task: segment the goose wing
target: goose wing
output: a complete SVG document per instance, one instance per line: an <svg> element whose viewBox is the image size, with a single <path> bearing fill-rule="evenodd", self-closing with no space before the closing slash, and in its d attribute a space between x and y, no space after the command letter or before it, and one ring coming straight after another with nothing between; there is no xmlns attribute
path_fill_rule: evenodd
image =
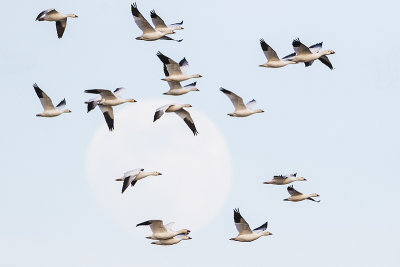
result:
<svg viewBox="0 0 400 267"><path fill-rule="evenodd" d="M197 135L198 133L197 129L196 128L192 118L191 117L189 112L182 108L174 112L178 115L178 116L182 118L189 128L190 128L194 135Z"/></svg>
<svg viewBox="0 0 400 267"><path fill-rule="evenodd" d="M288 186L287 189L288 193L292 196L301 195L303 194L299 192L292 187L294 186Z"/></svg>
<svg viewBox="0 0 400 267"><path fill-rule="evenodd" d="M332 70L334 69L330 61L326 55L324 55L319 58L319 59L323 64L327 66Z"/></svg>
<svg viewBox="0 0 400 267"><path fill-rule="evenodd" d="M274 179L285 179L288 177L285 175L277 175L272 178Z"/></svg>
<svg viewBox="0 0 400 267"><path fill-rule="evenodd" d="M239 211L239 209L234 209L234 219L235 225L239 233L239 235L247 234L251 234L252 232L248 224L241 215Z"/></svg>
<svg viewBox="0 0 400 267"><path fill-rule="evenodd" d="M110 132L114 130L114 119L113 110L112 106L109 106L99 105L99 107L101 111L102 112L106 122Z"/></svg>
<svg viewBox="0 0 400 267"><path fill-rule="evenodd" d="M250 101L246 104L246 107L251 110L254 109L254 108L256 104L256 100L254 99Z"/></svg>
<svg viewBox="0 0 400 267"><path fill-rule="evenodd" d="M84 91L85 93L100 94L103 98L111 100L112 99L116 99L117 97L114 93L109 90L103 89L89 89Z"/></svg>
<svg viewBox="0 0 400 267"><path fill-rule="evenodd" d="M268 222L267 222L262 225L254 229L253 228L253 233L258 233L262 232L266 230L268 226Z"/></svg>
<svg viewBox="0 0 400 267"><path fill-rule="evenodd" d="M189 64L185 57L179 62L179 66L182 73L186 73L189 67Z"/></svg>
<svg viewBox="0 0 400 267"><path fill-rule="evenodd" d="M40 20L42 18L46 17L48 15L59 13L53 8L52 9L48 9L43 11L40 13L39 14L36 19L36 20Z"/></svg>
<svg viewBox="0 0 400 267"><path fill-rule="evenodd" d="M133 181L136 176L128 176L124 178L123 183L122 189L121 193L125 193L124 192L129 186Z"/></svg>
<svg viewBox="0 0 400 267"><path fill-rule="evenodd" d="M155 10L152 10L150 13L153 24L154 25L156 30L160 29L164 29L168 28L164 21L156 14Z"/></svg>
<svg viewBox="0 0 400 267"><path fill-rule="evenodd" d="M246 109L246 107L244 104L243 99L239 96L230 91L225 89L221 87L220 90L222 92L229 98L234 106L235 110L235 111L240 110Z"/></svg>
<svg viewBox="0 0 400 267"><path fill-rule="evenodd" d="M66 27L67 22L67 18L64 18L66 19L56 21L56 25L57 35L59 39L62 38L64 32Z"/></svg>
<svg viewBox="0 0 400 267"><path fill-rule="evenodd" d="M161 61L165 64L167 71L170 74L167 76L172 75L181 75L182 73L181 69L179 64L170 58L166 56L159 51L158 50L157 55Z"/></svg>
<svg viewBox="0 0 400 267"><path fill-rule="evenodd" d="M60 110L60 111L64 110L66 106L66 102L65 97L56 107L56 109Z"/></svg>
<svg viewBox="0 0 400 267"><path fill-rule="evenodd" d="M157 109L154 115L154 117L153 122L154 122L160 118L162 117L162 116L165 112L171 105L167 105L163 106Z"/></svg>
<svg viewBox="0 0 400 267"><path fill-rule="evenodd" d="M323 42L322 42L315 44L309 47L309 48L311 52L311 53L315 53L319 52L322 48Z"/></svg>
<svg viewBox="0 0 400 267"><path fill-rule="evenodd" d="M145 170L142 168L137 168L139 169L134 169L126 172L124 173L124 177L132 176L136 176L141 172Z"/></svg>
<svg viewBox="0 0 400 267"><path fill-rule="evenodd" d="M180 83L181 82L172 81L168 81L168 84L170 88L170 90L179 89L183 88L182 87Z"/></svg>
<svg viewBox="0 0 400 267"><path fill-rule="evenodd" d="M114 93L114 95L118 97L122 97L122 93L126 90L125 89L124 87L119 87L121 88L116 88L113 93Z"/></svg>
<svg viewBox="0 0 400 267"><path fill-rule="evenodd" d="M292 45L297 55L306 54L310 54L312 53L309 48L300 42L299 38L293 40Z"/></svg>
<svg viewBox="0 0 400 267"><path fill-rule="evenodd" d="M85 101L85 104L87 104L87 112L89 112L95 108L98 104L101 99L101 97L99 96L96 97L91 99L87 101Z"/></svg>
<svg viewBox="0 0 400 267"><path fill-rule="evenodd" d="M154 235L155 234L160 233L167 232L167 230L163 224L163 221L161 220L150 220L143 222L136 225L137 226L144 226L149 225Z"/></svg>
<svg viewBox="0 0 400 267"><path fill-rule="evenodd" d="M168 25L168 27L173 29L174 30L179 30L181 27L183 23L183 19L181 22L175 23Z"/></svg>
<svg viewBox="0 0 400 267"><path fill-rule="evenodd" d="M140 29L145 33L155 32L155 30L143 16L139 11L137 8L136 2L131 5L131 11L134 18L135 22Z"/></svg>
<svg viewBox="0 0 400 267"><path fill-rule="evenodd" d="M265 39L260 39L260 41L261 47L268 61L279 61L279 58L276 53L264 40Z"/></svg>
<svg viewBox="0 0 400 267"><path fill-rule="evenodd" d="M191 88L195 88L195 87L197 83L198 82L193 82L193 83L185 85L184 88L188 88L187 89Z"/></svg>
<svg viewBox="0 0 400 267"><path fill-rule="evenodd" d="M44 110L45 111L50 110L54 110L55 108L52 102L52 101L47 94L40 89L36 83L32 85L33 86L37 95L39 98L42 106Z"/></svg>

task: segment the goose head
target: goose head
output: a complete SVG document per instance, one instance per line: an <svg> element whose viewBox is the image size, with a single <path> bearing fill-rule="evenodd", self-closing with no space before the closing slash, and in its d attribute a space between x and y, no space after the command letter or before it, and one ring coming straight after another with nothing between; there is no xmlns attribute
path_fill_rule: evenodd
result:
<svg viewBox="0 0 400 267"><path fill-rule="evenodd" d="M297 180L300 181L307 181L307 179L303 177L298 177Z"/></svg>
<svg viewBox="0 0 400 267"><path fill-rule="evenodd" d="M155 172L154 173L153 172L154 176L158 176L163 174L159 172Z"/></svg>
<svg viewBox="0 0 400 267"><path fill-rule="evenodd" d="M255 113L261 113L265 112L261 109L257 109L256 111L255 109Z"/></svg>
<svg viewBox="0 0 400 267"><path fill-rule="evenodd" d="M195 74L191 76L194 78L200 78L203 76L199 74Z"/></svg>
<svg viewBox="0 0 400 267"><path fill-rule="evenodd" d="M129 99L128 102L135 103L133 102L138 102L134 99Z"/></svg>
<svg viewBox="0 0 400 267"><path fill-rule="evenodd" d="M183 104L182 107L184 107L189 108L193 106L189 104L188 104Z"/></svg>
<svg viewBox="0 0 400 267"><path fill-rule="evenodd" d="M79 17L75 14L68 14L67 17L76 18L77 18Z"/></svg>
<svg viewBox="0 0 400 267"><path fill-rule="evenodd" d="M179 231L179 235L180 234L188 235L191 231L187 229L183 229Z"/></svg>
<svg viewBox="0 0 400 267"><path fill-rule="evenodd" d="M237 117L236 113L229 113L226 115L233 117Z"/></svg>
<svg viewBox="0 0 400 267"><path fill-rule="evenodd" d="M309 196L313 197L319 197L319 195L315 193L314 193Z"/></svg>
<svg viewBox="0 0 400 267"><path fill-rule="evenodd" d="M71 113L72 111L68 109L66 109L62 111L64 112L62 113Z"/></svg>
<svg viewBox="0 0 400 267"><path fill-rule="evenodd" d="M332 50L329 50L325 51L326 56L327 55L334 54L336 53Z"/></svg>
<svg viewBox="0 0 400 267"><path fill-rule="evenodd" d="M271 232L263 232L262 235L264 236L273 235Z"/></svg>
<svg viewBox="0 0 400 267"><path fill-rule="evenodd" d="M37 117L43 117L43 115L41 114L36 114Z"/></svg>

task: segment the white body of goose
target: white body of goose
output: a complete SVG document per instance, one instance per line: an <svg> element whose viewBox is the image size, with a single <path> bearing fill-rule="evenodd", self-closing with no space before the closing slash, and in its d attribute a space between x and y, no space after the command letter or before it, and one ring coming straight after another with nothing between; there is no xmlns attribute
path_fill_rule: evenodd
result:
<svg viewBox="0 0 400 267"><path fill-rule="evenodd" d="M126 89L122 87L118 88L112 92L110 90L102 89L91 89L83 91L86 93L99 94L101 97L94 98L84 102L87 104L87 112L89 112L98 106L103 114L109 129L111 132L114 128L114 117L113 110L112 106L116 106L125 103L129 102L133 103L137 101L133 99L121 99L122 92Z"/></svg>
<svg viewBox="0 0 400 267"><path fill-rule="evenodd" d="M263 40L265 39L260 39L260 44L266 58L267 58L267 62L261 65L259 65L260 67L275 68L280 68L285 66L289 64L295 64L296 62L288 60L286 60L286 57L282 59L285 59L283 60L279 59L276 52Z"/></svg>
<svg viewBox="0 0 400 267"><path fill-rule="evenodd" d="M169 34L174 34L175 32L175 30L180 30L185 29L182 27L183 21L179 22L181 23L175 23L170 25L166 25L164 21L156 14L155 10L152 10L150 13L153 24L155 26L155 30L157 30L157 31Z"/></svg>
<svg viewBox="0 0 400 267"><path fill-rule="evenodd" d="M284 175L280 175L274 176L272 180L263 183L265 184L284 185L291 183L295 181L305 181L307 180L303 177L297 177L297 173L293 173L295 174Z"/></svg>
<svg viewBox="0 0 400 267"><path fill-rule="evenodd" d="M160 240L165 240L170 239L176 236L181 234L188 235L191 231L187 229L182 229L178 231L174 231L171 227L174 223L170 223L164 226L163 221L161 220L149 220L144 222L143 222L136 225L136 227L141 226L150 226L151 230L153 234L150 236L146 237L147 239Z"/></svg>
<svg viewBox="0 0 400 267"><path fill-rule="evenodd" d="M287 189L291 197L284 199L284 201L291 201L295 202L302 201L307 199L316 202L320 202L320 200L316 200L311 197L319 197L319 195L315 193L309 194L304 194L299 192L292 187L294 186L288 186Z"/></svg>
<svg viewBox="0 0 400 267"><path fill-rule="evenodd" d="M198 91L200 90L196 88L196 82L183 86L178 82L172 81L170 81L168 82L170 89L168 92L162 93L165 95L172 95L177 96L182 95L188 93L192 91Z"/></svg>
<svg viewBox="0 0 400 267"><path fill-rule="evenodd" d="M187 60L184 58L178 63L168 57L164 55L159 51L158 51L157 55L164 65L164 73L166 76L166 78L162 78L162 80L167 81L172 81L179 82L187 80L193 78L201 78L202 76L198 74L194 74L190 75L186 74L188 67L189 69L189 64Z"/></svg>
<svg viewBox="0 0 400 267"><path fill-rule="evenodd" d="M295 53L290 55L286 57L288 61L289 60L297 63L300 62L304 62L306 67L311 66L314 61L318 59L332 70L334 68L333 67L330 61L327 56L328 55L334 54L336 53L332 50L325 50L321 51L322 45L324 43L318 43L308 47L301 43L299 39L295 39L292 43Z"/></svg>
<svg viewBox="0 0 400 267"><path fill-rule="evenodd" d="M73 18L77 18L78 16L74 14L64 14L55 10L56 9L50 9L43 11L37 16L36 20L39 21L55 21L56 23L56 27L58 38L62 38L64 32L66 27L68 17Z"/></svg>
<svg viewBox="0 0 400 267"><path fill-rule="evenodd" d="M171 38L167 36L168 32L161 32L153 28L149 23L138 10L137 7L136 3L131 4L131 11L134 18L135 22L137 25L142 31L143 32L141 36L135 38L138 40L153 41L161 39L164 40L171 40L179 42L183 41L181 40L176 40Z"/></svg>
<svg viewBox="0 0 400 267"><path fill-rule="evenodd" d="M163 240L159 240L152 242L151 243L151 244L160 245L173 245L178 243L183 240L188 240L193 239L187 235L183 234L181 234L172 238Z"/></svg>
<svg viewBox="0 0 400 267"><path fill-rule="evenodd" d="M183 119L186 124L190 128L194 135L195 135L199 134L192 119L189 112L184 109L184 107L193 107L189 104L182 104L184 105L178 104L170 104L161 107L157 109L154 115L154 119L153 122L154 122L160 118L161 118L164 113L169 112L167 113L173 112Z"/></svg>
<svg viewBox="0 0 400 267"><path fill-rule="evenodd" d="M226 114L233 117L246 117L256 113L260 113L264 112L263 110L259 109L252 109L256 103L254 99L249 102L245 105L242 98L232 92L221 87L220 90L222 92L230 99L235 109L236 110L232 113Z"/></svg>
<svg viewBox="0 0 400 267"><path fill-rule="evenodd" d="M134 186L138 180L140 180L149 176L157 176L162 175L161 173L156 171L150 172L144 172L144 169L135 169L124 173L124 176L120 178L117 178L116 181L123 181L122 192L120 193L124 193L124 191L130 186L128 185Z"/></svg>
<svg viewBox="0 0 400 267"><path fill-rule="evenodd" d="M42 113L36 114L36 116L41 117L53 117L58 116L64 113L70 113L71 111L72 110L66 109L65 110L66 102L64 98L55 108L51 100L48 96L48 95L41 90L36 83L33 86L37 95L39 98L42 106L44 110Z"/></svg>
<svg viewBox="0 0 400 267"><path fill-rule="evenodd" d="M240 214L239 209L234 209L234 219L235 225L239 233L237 237L231 238L230 239L230 240L242 242L250 242L255 240L261 237L261 236L265 236L272 235L272 233L266 231L268 225L268 221L259 227L256 228L252 230L250 229L249 225Z"/></svg>

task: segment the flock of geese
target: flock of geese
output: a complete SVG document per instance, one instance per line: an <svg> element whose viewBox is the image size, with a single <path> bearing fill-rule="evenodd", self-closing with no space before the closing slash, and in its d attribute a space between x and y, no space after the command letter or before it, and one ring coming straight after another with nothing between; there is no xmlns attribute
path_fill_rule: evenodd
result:
<svg viewBox="0 0 400 267"><path fill-rule="evenodd" d="M319 60L332 70L333 66L327 56L336 53L332 50L322 50L322 42L308 47L296 39L291 43L295 52L280 59L277 54L264 40L260 39L261 47L268 61L259 67L280 68L291 64L304 63L306 67L311 66L315 60ZM189 64L185 57L179 63L158 51L156 55L162 63L165 76L162 80L167 82L170 88L164 95L179 96L194 91L200 91L196 87L196 82L182 86L181 82L194 78L201 78L201 74L187 74ZM177 40L167 36L183 29L183 21L168 25L156 14L155 10L151 10L150 15L154 27L145 19L138 9L135 2L131 6L131 11L136 24L143 33L135 39L144 41L167 40L181 42L182 39ZM85 102L88 113L98 106L104 117L109 130L114 130L114 121L113 106L117 106L128 102L133 103L137 101L132 98L122 98L122 93L126 88L120 87L113 91L104 89L88 89L83 92L98 95ZM183 240L190 240L189 234L191 230L185 229L175 231L171 228L173 223L164 225L162 220L150 220L137 224L137 226L149 226L153 234L146 238L156 240L151 244L164 245L171 245L176 244ZM239 234L230 240L242 242L251 242L262 236L273 235L267 231L268 222L252 230L248 224L241 215L239 209L234 209L234 221ZM179 104L175 103L165 105L156 109L153 122L157 121L166 113L174 113L182 119L195 136L199 133L190 114L186 109L192 107L190 104ZM227 115L234 117L246 117L258 113L264 113L262 109L255 109L256 102L254 99L245 104L242 98L229 90L221 87L220 91L228 97L234 106L234 111ZM65 98L56 107L49 96L35 83L33 87L43 107L43 112L35 115L41 117L53 117L72 112L66 106ZM40 13L37 17L36 21L55 21L58 39L63 37L68 18L78 18L76 14L63 14L51 8ZM146 172L142 169L135 169L125 172L121 178L115 180L123 182L121 193L125 192L129 186L133 186L140 180L149 176L163 175L158 171ZM306 181L305 177L299 177L295 174L273 176L272 180L263 183L265 184L285 185L298 181ZM291 196L283 200L296 202L306 200L320 202L312 197L319 197L317 193L309 194L300 193L291 186L286 189Z"/></svg>

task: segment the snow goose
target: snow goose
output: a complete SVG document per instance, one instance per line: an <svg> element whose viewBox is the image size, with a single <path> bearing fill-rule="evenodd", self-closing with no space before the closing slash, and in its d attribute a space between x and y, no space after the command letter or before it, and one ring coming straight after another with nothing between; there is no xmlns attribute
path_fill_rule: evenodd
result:
<svg viewBox="0 0 400 267"><path fill-rule="evenodd" d="M265 39L260 39L260 44L266 58L267 58L267 62L261 65L259 65L260 67L277 68L283 67L289 64L295 64L296 62L288 60L280 60L276 53L264 40Z"/></svg>
<svg viewBox="0 0 400 267"><path fill-rule="evenodd" d="M161 39L164 40L171 40L179 42L183 41L181 40L176 40L167 36L168 32L161 32L153 28L149 23L138 10L137 7L136 3L131 4L131 11L134 18L135 22L137 25L142 31L143 32L141 36L135 38L138 40L153 41Z"/></svg>
<svg viewBox="0 0 400 267"><path fill-rule="evenodd" d="M136 227L141 226L150 226L151 230L153 234L150 236L146 237L147 239L160 240L165 240L170 239L176 236L181 234L188 235L191 231L187 229L182 229L178 231L174 231L171 227L174 223L173 222L168 224L164 226L163 221L161 220L149 220L144 222L143 222L136 225Z"/></svg>
<svg viewBox="0 0 400 267"><path fill-rule="evenodd" d="M239 233L237 237L231 238L229 239L232 240L242 242L250 242L255 240L262 236L266 236L271 235L273 234L264 230L267 230L268 222L265 223L259 227L256 228L252 231L249 226L249 225L240 214L239 209L234 209L234 221L237 229Z"/></svg>
<svg viewBox="0 0 400 267"><path fill-rule="evenodd" d="M157 31L169 34L174 34L175 32L175 30L180 30L185 29L182 27L183 21L179 22L181 23L175 23L167 26L163 20L156 14L155 10L152 10L150 13L152 21Z"/></svg>
<svg viewBox="0 0 400 267"><path fill-rule="evenodd" d="M169 112L173 112L183 119L186 124L190 128L194 135L195 135L199 134L192 119L189 112L184 109L184 107L193 107L189 104L182 104L184 105L178 104L170 104L161 107L157 109L154 115L154 119L153 122L154 122L160 118L161 118L164 113Z"/></svg>
<svg viewBox="0 0 400 267"><path fill-rule="evenodd" d="M301 201L307 199L316 202L320 202L320 200L316 200L311 197L319 197L319 195L315 193L309 194L304 194L299 192L292 187L294 186L288 186L287 189L291 197L284 199L284 201L291 201L296 202Z"/></svg>
<svg viewBox="0 0 400 267"><path fill-rule="evenodd" d="M272 180L264 182L264 184L283 185L291 183L295 181L308 181L303 177L297 177L297 173L293 173L295 174L283 175L278 175L274 176Z"/></svg>
<svg viewBox="0 0 400 267"><path fill-rule="evenodd" d="M157 176L162 175L161 173L156 171L150 172L144 172L144 169L135 169L124 173L124 176L120 178L117 178L116 181L123 181L122 192L120 193L124 193L124 191L130 186L128 185L134 186L138 180L140 180L149 176Z"/></svg>
<svg viewBox="0 0 400 267"><path fill-rule="evenodd" d="M192 239L192 238L185 234L180 234L172 238L164 240L159 240L152 242L151 243L151 244L160 245L173 245L178 243L183 240L188 240Z"/></svg>
<svg viewBox="0 0 400 267"><path fill-rule="evenodd" d="M187 80L193 78L201 78L202 76L198 74L189 75L185 73L189 67L189 64L185 57L178 63L168 57L164 55L159 51L158 51L157 55L164 65L164 72L166 76L166 78L162 78L161 80L168 81L174 81L179 82Z"/></svg>
<svg viewBox="0 0 400 267"><path fill-rule="evenodd" d="M168 82L170 89L168 92L162 93L165 95L172 95L177 96L185 94L192 91L198 91L200 90L196 88L196 82L183 86L178 82L172 81L168 81Z"/></svg>
<svg viewBox="0 0 400 267"><path fill-rule="evenodd" d="M68 17L75 18L79 17L78 16L74 14L64 14L55 10L56 9L50 9L42 11L38 16L37 15L36 21L55 21L56 25L57 35L59 39L62 38L64 32L66 27Z"/></svg>
<svg viewBox="0 0 400 267"><path fill-rule="evenodd" d="M313 62L317 59L327 66L333 71L333 67L330 61L327 56L328 55L334 54L336 53L332 50L325 50L321 51L322 45L323 43L321 42L308 47L301 43L299 39L298 38L292 41L292 43L295 53L288 56L287 59L288 60L298 63L299 62L304 62L306 67L311 66Z"/></svg>
<svg viewBox="0 0 400 267"><path fill-rule="evenodd" d="M263 110L259 109L257 109L253 110L252 107L257 103L254 99L249 102L245 105L244 104L243 99L239 96L230 91L225 89L221 87L220 90L222 92L227 96L228 96L234 106L235 110L233 113L226 114L233 117L245 117L256 113L260 113L264 112Z"/></svg>
<svg viewBox="0 0 400 267"><path fill-rule="evenodd" d="M65 108L66 104L65 97L55 108L51 100L48 95L41 90L36 83L33 86L37 95L39 98L44 110L42 113L36 114L36 116L41 117L54 117L64 113L70 113L71 111L72 110L66 109Z"/></svg>
<svg viewBox="0 0 400 267"><path fill-rule="evenodd" d="M109 129L111 132L114 128L114 119L113 110L112 106L116 106L125 103L129 102L133 103L137 101L133 99L121 99L122 92L126 89L122 87L118 88L112 92L110 90L102 89L91 89L83 91L86 93L99 94L101 97L94 98L84 102L87 104L87 112L89 112L98 105L105 119Z"/></svg>

